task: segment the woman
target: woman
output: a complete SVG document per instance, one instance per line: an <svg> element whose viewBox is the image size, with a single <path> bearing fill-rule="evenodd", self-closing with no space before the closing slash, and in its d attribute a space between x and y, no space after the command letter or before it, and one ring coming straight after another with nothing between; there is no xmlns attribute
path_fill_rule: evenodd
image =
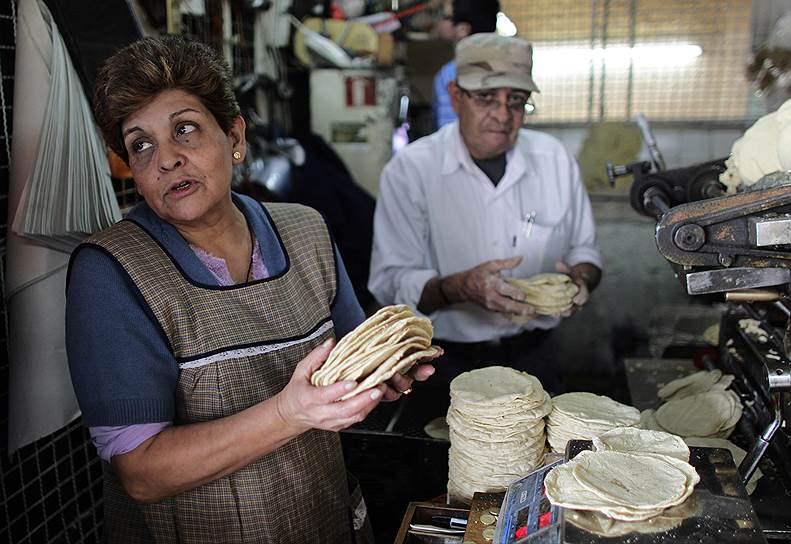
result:
<svg viewBox="0 0 791 544"><path fill-rule="evenodd" d="M207 46L172 37L139 41L111 56L96 79L95 116L109 146L129 164L142 201L123 221L86 241L72 255L67 294L67 346L72 377L84 417L101 457L109 462L105 486L105 539L114 542L351 542L366 510L351 502L337 432L361 420L383 399L390 401L409 389L413 379L424 380L434 371L432 365L419 365L408 375L342 402L335 401L354 385L346 382L316 389L308 378L326 359L334 341L364 320L338 254L318 213L308 208L287 204L264 206L230 190L232 168L245 158L245 125L234 98L228 66ZM350 507L358 516L351 522Z"/></svg>

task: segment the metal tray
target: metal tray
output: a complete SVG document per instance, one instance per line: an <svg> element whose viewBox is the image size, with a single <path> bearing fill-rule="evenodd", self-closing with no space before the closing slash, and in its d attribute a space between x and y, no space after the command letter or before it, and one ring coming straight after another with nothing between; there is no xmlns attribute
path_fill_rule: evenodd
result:
<svg viewBox="0 0 791 544"><path fill-rule="evenodd" d="M698 470L701 480L680 511L677 525L667 530L653 533L643 528L629 532L629 526L622 522L617 527L628 532L619 531L617 535L596 534L575 525L573 521L574 512L566 509L561 511L561 540L568 544L590 544L608 542L627 542L631 544L658 543L688 544L715 543L721 544L734 543L766 543L758 520L729 451L724 449L691 447L690 463ZM581 451L591 448L591 441L573 440L567 446L567 458L572 459Z"/></svg>

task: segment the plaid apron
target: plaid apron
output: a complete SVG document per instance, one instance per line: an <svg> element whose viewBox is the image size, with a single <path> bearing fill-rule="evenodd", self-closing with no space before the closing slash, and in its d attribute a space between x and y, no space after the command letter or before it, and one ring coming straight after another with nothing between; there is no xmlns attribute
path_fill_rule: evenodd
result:
<svg viewBox="0 0 791 544"><path fill-rule="evenodd" d="M334 335L329 309L336 293L336 273L332 245L325 225L318 213L305 207L287 204L266 204L289 263L285 273L242 286L214 287L195 285L185 278L168 254L137 223L123 221L89 241L104 248L118 260L142 294L161 327L181 368L177 386L177 424L209 421L234 414L275 395L287 384L297 363L324 340ZM112 542L139 542L134 535L145 532L138 522L143 518L153 541L171 543L352 542L354 529L349 514L351 504L338 433L314 430L305 433L235 473L152 505L138 505L125 493L111 471L106 475L105 538Z"/></svg>

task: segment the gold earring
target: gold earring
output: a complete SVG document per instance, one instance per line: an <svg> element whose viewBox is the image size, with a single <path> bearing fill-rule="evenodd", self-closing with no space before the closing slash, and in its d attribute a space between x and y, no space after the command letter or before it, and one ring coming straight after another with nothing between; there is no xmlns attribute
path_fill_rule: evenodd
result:
<svg viewBox="0 0 791 544"><path fill-rule="evenodd" d="M233 158L236 160L240 160L242 156L240 151L234 151L233 154Z"/></svg>

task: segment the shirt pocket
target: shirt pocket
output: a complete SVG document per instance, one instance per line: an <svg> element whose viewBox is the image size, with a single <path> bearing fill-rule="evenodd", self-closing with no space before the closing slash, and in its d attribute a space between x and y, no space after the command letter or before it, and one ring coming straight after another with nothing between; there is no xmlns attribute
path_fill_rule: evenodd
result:
<svg viewBox="0 0 791 544"><path fill-rule="evenodd" d="M530 227L528 236L520 235L519 251L524 257L523 264L529 274L554 271L556 262L562 261L568 250L568 229L562 220L549 224L541 222L539 217Z"/></svg>

